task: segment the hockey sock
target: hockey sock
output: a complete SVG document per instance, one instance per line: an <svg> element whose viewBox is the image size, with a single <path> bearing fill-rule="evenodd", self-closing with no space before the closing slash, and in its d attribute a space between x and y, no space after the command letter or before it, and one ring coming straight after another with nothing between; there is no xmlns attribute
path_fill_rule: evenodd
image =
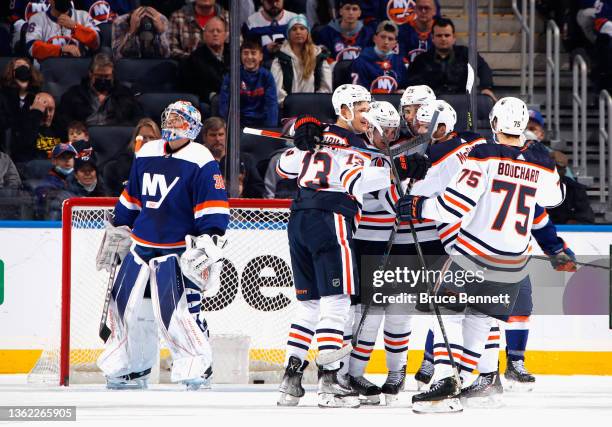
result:
<svg viewBox="0 0 612 427"><path fill-rule="evenodd" d="M491 327L485 347L484 351L478 363L478 367L477 368L480 373L488 373L497 371L498 367L499 358L500 336L500 329L497 321L495 326Z"/></svg>
<svg viewBox="0 0 612 427"><path fill-rule="evenodd" d="M364 373L374 347L378 332L383 316L383 311L381 307L376 307L372 306L369 310L358 338L357 344L353 349L350 355L349 374L354 377L363 376ZM362 305L360 309L356 311L354 324L356 329L361 317L361 311Z"/></svg>
<svg viewBox="0 0 612 427"><path fill-rule="evenodd" d="M472 311L469 308L462 323L463 329L463 353L459 362L461 379L464 383L471 378L474 371L478 365L480 357L483 352L491 329L494 324L494 319L488 316Z"/></svg>
<svg viewBox="0 0 612 427"><path fill-rule="evenodd" d="M316 329L318 349L320 354L331 352L338 350L343 346L344 329L350 313L350 299L349 295L343 294L323 297L320 300L320 318ZM324 369L335 370L340 368L340 360L324 366Z"/></svg>
<svg viewBox="0 0 612 427"><path fill-rule="evenodd" d="M425 345L424 355L424 359L427 360L432 363L434 362L433 351L433 343L434 337L433 330L430 328L428 331L426 338Z"/></svg>
<svg viewBox="0 0 612 427"><path fill-rule="evenodd" d="M524 354L527 346L529 331L529 316L511 316L508 320L505 331L506 343L506 350L507 358L511 360L524 360Z"/></svg>
<svg viewBox="0 0 612 427"><path fill-rule="evenodd" d="M307 354L311 344L319 313L319 301L298 301L297 308L293 322L290 327L287 345L287 349L285 361L285 366L287 366L288 361L291 356L297 357L303 361L307 358Z"/></svg>
<svg viewBox="0 0 612 427"><path fill-rule="evenodd" d="M448 352L438 323L436 320L433 325L433 353L435 369L433 379L434 382L453 375L453 371ZM460 364L463 348L462 323L464 318L464 314L455 314L451 315L441 315L442 319L455 363Z"/></svg>
<svg viewBox="0 0 612 427"><path fill-rule="evenodd" d="M409 340L411 333L410 316L395 314L390 315L388 313L385 317L384 332L384 338L387 367L389 371L397 371L404 367L407 363L407 356Z"/></svg>

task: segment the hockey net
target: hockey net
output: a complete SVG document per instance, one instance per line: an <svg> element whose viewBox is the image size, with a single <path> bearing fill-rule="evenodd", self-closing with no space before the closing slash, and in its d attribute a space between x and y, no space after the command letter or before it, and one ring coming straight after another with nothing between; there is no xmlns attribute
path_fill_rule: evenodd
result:
<svg viewBox="0 0 612 427"><path fill-rule="evenodd" d="M221 276L221 286L216 295L203 301L203 307L212 337L239 337L241 342L248 344L248 365L250 380L257 380L262 372L275 373L272 377L261 377L266 381L278 381L282 372L284 350L295 301L286 229L289 217L289 201L273 200L231 199L230 204L231 218L227 233L228 243L224 252L224 266ZM59 327L52 341L48 344L28 378L31 383L53 383L58 384L98 382L104 380L96 365L96 360L103 348L103 342L97 335L108 282L108 272L96 270L95 259L104 231L104 212L112 213L117 198L78 198L65 201L62 220L62 288L59 315L52 322ZM161 370L169 369L168 352L161 350ZM215 375L222 370L235 368L214 362Z"/></svg>

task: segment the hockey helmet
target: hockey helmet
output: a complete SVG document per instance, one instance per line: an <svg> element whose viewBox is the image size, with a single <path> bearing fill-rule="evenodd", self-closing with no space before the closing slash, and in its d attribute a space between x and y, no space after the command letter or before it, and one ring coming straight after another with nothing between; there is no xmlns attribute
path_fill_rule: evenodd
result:
<svg viewBox="0 0 612 427"><path fill-rule="evenodd" d="M521 136L527 127L529 119L529 113L526 104L520 99L513 97L504 97L497 101L490 112L489 117L491 128L494 133L502 133L517 136Z"/></svg>
<svg viewBox="0 0 612 427"><path fill-rule="evenodd" d="M354 109L354 104L361 102L371 102L371 94L362 86L350 84L344 84L335 89L332 98L332 104L336 115L337 115L343 119L349 121L353 120L354 116L353 107ZM341 109L343 105L346 105L349 109L351 113L351 118L346 118L341 115Z"/></svg>
<svg viewBox="0 0 612 427"><path fill-rule="evenodd" d="M200 112L189 102L185 101L176 101L168 106L162 113L161 121L162 129L161 136L164 140L169 142L175 140L183 138L194 140L199 134L202 127L201 116ZM178 115L179 120L176 121Z"/></svg>
<svg viewBox="0 0 612 427"><path fill-rule="evenodd" d="M408 87L404 92L400 100L400 104L401 108L410 105L421 105L436 100L436 96L433 90L429 86L425 85L417 85Z"/></svg>
<svg viewBox="0 0 612 427"><path fill-rule="evenodd" d="M429 123L429 126L432 126L431 122L435 111L439 112L437 122L433 124L434 132L435 132L440 124L444 124L446 127L445 136L453 131L457 120L457 115L454 109L450 104L443 100L435 100L423 105L418 109L416 118L417 122L424 123Z"/></svg>

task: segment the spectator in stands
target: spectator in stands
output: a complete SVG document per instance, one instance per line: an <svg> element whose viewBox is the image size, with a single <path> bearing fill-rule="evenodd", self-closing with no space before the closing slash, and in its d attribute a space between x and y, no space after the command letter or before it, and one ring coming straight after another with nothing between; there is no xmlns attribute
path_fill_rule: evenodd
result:
<svg viewBox="0 0 612 427"><path fill-rule="evenodd" d="M396 24L388 20L380 23L377 27L374 37L374 46L365 48L356 60L352 63L352 70L358 77L357 83L368 89L371 93L376 94L391 93L395 92L400 88L405 88L406 72L406 68L402 56L393 52L397 44L398 28Z"/></svg>
<svg viewBox="0 0 612 427"><path fill-rule="evenodd" d="M48 159L51 152L55 146L65 140L65 130L58 123L55 117L55 102L53 97L49 93L41 92L35 96L28 112L23 117L23 121L19 123L15 123L14 132L14 138L11 145L11 155L19 168L28 161L39 159Z"/></svg>
<svg viewBox="0 0 612 427"><path fill-rule="evenodd" d="M15 165L10 157L6 153L0 152L0 190L9 189L15 190L20 189L22 184L20 176Z"/></svg>
<svg viewBox="0 0 612 427"><path fill-rule="evenodd" d="M204 29L209 20L215 16L221 17L228 21L228 17L227 12L217 5L215 0L194 0L194 2L186 5L179 10L173 13L170 19L170 39L171 57L179 59L186 58L197 48L204 37Z"/></svg>
<svg viewBox="0 0 612 427"><path fill-rule="evenodd" d="M53 148L51 158L52 167L42 182L34 190L36 200L38 216L45 219L57 219L61 218L61 203L65 199L74 195L69 190L68 177L73 174L75 158L77 156L77 152L71 144L60 143Z"/></svg>
<svg viewBox="0 0 612 427"><path fill-rule="evenodd" d="M214 17L209 20L204 29L203 42L180 66L181 81L185 90L190 93L193 93L199 96L200 100L209 104L212 102L212 98L219 93L224 75L229 72L230 60L230 51L229 46L225 42L227 31L227 24L221 17Z"/></svg>
<svg viewBox="0 0 612 427"><path fill-rule="evenodd" d="M436 94L441 93L465 93L467 79L468 47L456 45L455 29L454 24L450 19L440 18L435 23L433 27L433 42L435 49L420 55L411 63L408 72L408 85L415 85L424 84L430 86ZM497 100L492 90L493 84L492 71L484 59L478 54L477 74L479 79L479 89L481 93Z"/></svg>
<svg viewBox="0 0 612 427"><path fill-rule="evenodd" d="M123 190L128 179L135 152L139 150L141 146L152 140L156 140L161 138L161 133L157 124L151 118L143 118L138 123L133 131L131 140L127 147L111 160L105 164L102 175L111 196L119 196Z"/></svg>
<svg viewBox="0 0 612 427"><path fill-rule="evenodd" d="M240 120L242 126L255 126L276 127L278 123L278 112L277 91L274 79L270 71L261 66L263 59L262 47L254 40L246 40L241 47L241 66L240 73L241 77L240 100ZM222 117L227 118L229 113L230 85L230 75L226 73L219 96L219 110Z"/></svg>
<svg viewBox="0 0 612 427"><path fill-rule="evenodd" d="M51 7L46 13L37 13L29 19L26 37L26 44L29 54L34 58L40 61L50 57L68 56L77 57L84 56L97 49L100 41L97 28L93 21L85 11L71 8L70 0L49 0Z"/></svg>
<svg viewBox="0 0 612 427"><path fill-rule="evenodd" d="M68 124L67 128L68 142L73 145L79 141L89 141L89 133L86 125L82 122L77 121L73 121ZM77 147L77 151L81 152L80 151Z"/></svg>
<svg viewBox="0 0 612 427"><path fill-rule="evenodd" d="M287 24L296 14L290 11L284 9L284 0L262 0L262 6L257 12L250 16L242 28L242 32L244 39L255 40L263 46L264 50L264 58L272 60L279 51L286 37Z"/></svg>
<svg viewBox="0 0 612 427"><path fill-rule="evenodd" d="M399 50L401 55L410 63L419 55L432 49L432 30L438 10L438 8L434 0L416 0L414 8L414 16L408 23L400 26L399 33Z"/></svg>
<svg viewBox="0 0 612 427"><path fill-rule="evenodd" d="M61 98L58 114L61 123L65 126L70 122L75 120L84 122L87 126L134 125L142 116L142 109L131 91L114 79L114 65L110 56L101 52L94 57L90 66L88 75L80 84L72 86Z"/></svg>
<svg viewBox="0 0 612 427"><path fill-rule="evenodd" d="M73 0L73 2L77 8L87 10L92 19L97 20L96 18L100 17L101 22L104 18L101 17L105 11L108 16L107 20L112 21L117 17L131 12L134 8L135 2L130 0ZM148 2L145 0L141 0L139 5L143 5ZM150 3L151 0L147 1Z"/></svg>
<svg viewBox="0 0 612 427"><path fill-rule="evenodd" d="M328 52L320 46L315 45L312 41L307 20L304 15L298 15L289 21L287 39L283 44L272 64L271 70L276 86L278 102L281 106L286 96L292 93L332 93L332 79L330 66L326 60L328 56Z"/></svg>
<svg viewBox="0 0 612 427"><path fill-rule="evenodd" d="M168 58L170 55L169 28L169 23L168 19L151 6L141 6L130 13L122 15L115 19L112 25L112 49L115 60L122 58Z"/></svg>
<svg viewBox="0 0 612 427"><path fill-rule="evenodd" d="M79 197L104 197L109 196L109 193L101 178L98 175L98 170L92 158L88 157L74 159L74 173L69 176L68 179L69 191Z"/></svg>
<svg viewBox="0 0 612 427"><path fill-rule="evenodd" d="M415 17L415 13L414 0L366 0L360 2L363 12L362 16L364 23L375 28L376 24L385 20L390 20L396 23L400 29L404 25L414 21ZM440 17L440 7L439 0L435 0L436 12L435 17Z"/></svg>
<svg viewBox="0 0 612 427"><path fill-rule="evenodd" d="M336 61L347 60L353 60L358 56L362 49L372 44L373 29L369 26L365 26L362 20L360 20L361 12L361 1L355 0L341 0L339 3L339 18L329 23L318 32L317 42L325 46L332 56L332 59Z"/></svg>
<svg viewBox="0 0 612 427"><path fill-rule="evenodd" d="M550 153L555 162L562 181L565 185L565 198L562 204L554 208L548 208L547 210L552 221L556 224L576 224L593 223L595 219L594 213L590 205L587 193L587 187L566 176L566 172L568 164L568 159L566 155L559 151L554 150Z"/></svg>
<svg viewBox="0 0 612 427"><path fill-rule="evenodd" d="M43 81L43 76L32 64L30 60L26 58L15 58L9 61L2 74L0 81L0 129L15 128L16 124L24 122L24 117L29 111L36 94L40 92Z"/></svg>
<svg viewBox="0 0 612 427"><path fill-rule="evenodd" d="M221 171L227 181L228 177L229 168L226 161L227 141L227 130L226 123L221 117L211 117L204 122L202 132L202 142L210 151L213 156L219 163ZM264 186L263 181L256 167L255 162L247 153L241 152L239 156L240 164L240 173L239 180L242 180L243 187L238 197L253 198L261 198L264 191Z"/></svg>

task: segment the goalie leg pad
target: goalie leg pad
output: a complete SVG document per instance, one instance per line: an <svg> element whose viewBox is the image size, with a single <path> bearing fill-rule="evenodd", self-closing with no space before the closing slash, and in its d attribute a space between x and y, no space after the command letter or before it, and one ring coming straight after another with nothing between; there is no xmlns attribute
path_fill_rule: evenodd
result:
<svg viewBox="0 0 612 427"><path fill-rule="evenodd" d="M158 340L150 303L143 304L143 296L149 277L149 267L136 253L130 252L123 261L113 285L107 320L111 331L111 335L103 353L98 357L97 364L107 377L119 377L142 371L152 367L155 360Z"/></svg>
<svg viewBox="0 0 612 427"><path fill-rule="evenodd" d="M149 266L151 270L151 292L155 316L159 327L172 355L173 363L171 375L171 380L175 382L199 379L205 375L212 362L212 353L210 344L207 336L198 325L194 316L189 312L183 276L179 266L179 257L175 253L165 256L154 258L149 261Z"/></svg>

